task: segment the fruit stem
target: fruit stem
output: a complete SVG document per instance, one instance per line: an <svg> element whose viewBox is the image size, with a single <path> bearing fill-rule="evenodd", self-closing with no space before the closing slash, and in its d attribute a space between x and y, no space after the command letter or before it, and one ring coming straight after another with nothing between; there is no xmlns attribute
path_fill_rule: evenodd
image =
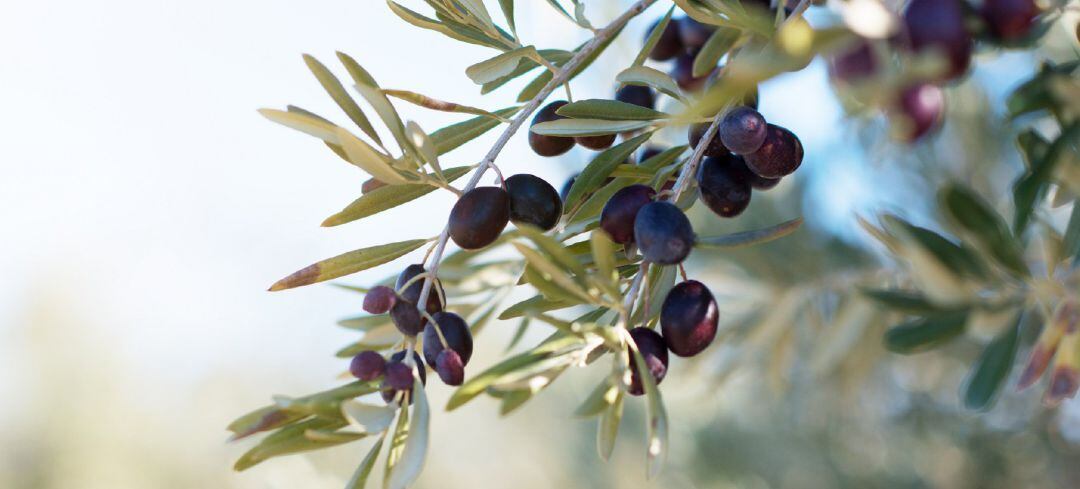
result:
<svg viewBox="0 0 1080 489"><path fill-rule="evenodd" d="M811 0L801 0L793 10L791 14L787 16L784 20L780 25L782 26L790 22L794 19L801 17L802 15L808 8L810 6Z"/></svg>
<svg viewBox="0 0 1080 489"><path fill-rule="evenodd" d="M522 109L505 130L479 165L461 192L465 193L475 188L484 174L494 163L495 159L506 145L510 139L547 97L558 87L564 85L585 61L610 38L619 32L631 20L657 1L655 0L639 0L626 11L606 26L596 32L595 36L582 47ZM428 278L424 282L417 304L425 304L432 288L433 280L437 275L440 262L449 238L449 225L442 232L435 248ZM415 348L415 342L409 342L409 353ZM412 363L412 354L406 354L406 361Z"/></svg>

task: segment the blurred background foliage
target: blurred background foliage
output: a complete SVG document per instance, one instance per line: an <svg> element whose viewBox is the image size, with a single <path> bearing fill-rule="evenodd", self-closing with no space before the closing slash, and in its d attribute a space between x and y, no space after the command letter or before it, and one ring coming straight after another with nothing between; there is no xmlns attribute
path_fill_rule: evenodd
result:
<svg viewBox="0 0 1080 489"><path fill-rule="evenodd" d="M947 90L947 120L939 135L911 147L891 141L884 119L849 106L850 118L812 112L819 107L844 103L799 100L831 98L822 63L762 87L762 113L785 121L807 141L806 172L766 194L756 194L750 209L737 220L721 222L697 207L690 213L698 232L707 235L766 226L800 214L808 222L796 235L764 245L733 251L694 254L688 267L716 293L721 310L721 332L708 354L692 362L676 359L663 386L671 422L671 455L660 479L646 483L641 465L643 403L630 402L612 461L605 463L596 458L594 421L573 419L572 413L604 372L574 371L509 417L498 417L498 404L487 399L451 413L441 411L451 390L429 387L434 413L431 453L418 487L857 487L1077 487L1080 470L1073 461L1080 452L1080 405L1072 401L1047 410L1035 389L1016 393L1016 368L992 409L981 414L963 408L960 390L987 337L977 337L908 357L885 351L881 337L898 318L853 291L858 285L907 283L906 268L860 227L855 218L890 211L918 225L940 230L945 219L935 202L943 181L963 181L1008 216L1012 183L1025 167L1014 142L1022 126L1006 119L1002 100L1045 60L1064 61L1077 57L1076 12L1070 12L1046 36L1044 46L1033 52L983 52L974 75ZM56 286L71 276L59 275L22 290L4 331L7 368L0 420L0 487L340 487L367 448L368 442L278 460L239 475L231 472L231 462L245 447L225 444L221 425L273 392L310 392L312 377L334 386L330 362L313 375L252 373L242 360L221 361L195 380L147 376L143 357L127 354L103 320L80 312L90 278ZM500 359L514 332L514 322L495 322L477 338L477 365L489 365ZM631 56L650 19L636 21L615 46ZM1021 328L1020 360L1025 358L1042 322L1032 317ZM1046 210L1039 221L1064 233L1069 208ZM302 358L326 357L325 351L289 352L290 370L307 370ZM328 301L360 309L356 296L323 288ZM566 175L581 169L573 154L564 160ZM533 327L524 343L534 343L546 334ZM230 328L209 311L206 319L217 328ZM304 324L318 335L330 324ZM577 83L600 85L600 75ZM255 361L261 368L278 361L272 358ZM607 6L596 6L597 17L610 13Z"/></svg>

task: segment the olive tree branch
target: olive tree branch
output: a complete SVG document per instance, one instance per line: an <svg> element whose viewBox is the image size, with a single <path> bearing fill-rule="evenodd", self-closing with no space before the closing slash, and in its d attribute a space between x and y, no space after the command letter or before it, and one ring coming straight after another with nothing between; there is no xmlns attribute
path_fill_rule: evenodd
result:
<svg viewBox="0 0 1080 489"><path fill-rule="evenodd" d="M652 5L657 0L639 0L625 12L603 28L597 31L594 37L581 48L523 108L504 131L484 158L462 191L465 193L475 188L488 169L492 167L496 158L519 128L527 121L532 114L555 89L568 82L574 72L601 46L624 27L626 23ZM433 281L437 276L439 265L449 238L449 226L447 225L442 232L432 255L429 276L425 281L417 302L417 307L423 307L430 293ZM415 341L409 341L408 349L411 353L415 347ZM406 362L412 363L412 355L407 353Z"/></svg>

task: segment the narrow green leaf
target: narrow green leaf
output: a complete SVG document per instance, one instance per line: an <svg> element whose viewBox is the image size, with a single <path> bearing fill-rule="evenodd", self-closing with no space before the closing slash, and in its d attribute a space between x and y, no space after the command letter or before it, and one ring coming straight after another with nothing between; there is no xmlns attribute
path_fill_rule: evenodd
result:
<svg viewBox="0 0 1080 489"><path fill-rule="evenodd" d="M414 382L412 393L413 399L412 412L410 416L408 434L401 456L390 473L387 486L391 489L405 489L417 479L423 467L426 457L429 441L429 433L430 411L424 388L418 377Z"/></svg>
<svg viewBox="0 0 1080 489"><path fill-rule="evenodd" d="M339 128L335 125L321 118L315 117L307 113L288 111L284 111L273 109L259 109L258 112L268 119L277 123L305 133L332 144L338 144L337 132Z"/></svg>
<svg viewBox="0 0 1080 489"><path fill-rule="evenodd" d="M276 405L272 405L255 410L240 417L228 425L227 429L233 433L231 441L239 440L253 434L278 428L307 417L308 413L286 410Z"/></svg>
<svg viewBox="0 0 1080 489"><path fill-rule="evenodd" d="M554 337L532 350L506 359L468 380L451 395L446 408L449 411L461 406L478 395L505 376L527 368L553 356L566 353L559 351L575 346L580 347L582 339L572 336L563 336L561 337Z"/></svg>
<svg viewBox="0 0 1080 489"><path fill-rule="evenodd" d="M381 315L368 315L349 318L339 320L337 324L343 328L361 331L369 331L391 323L391 319L387 314Z"/></svg>
<svg viewBox="0 0 1080 489"><path fill-rule="evenodd" d="M1015 325L1005 330L986 346L967 381L963 396L965 408L975 410L983 410L989 407L1003 386L1015 360L1019 339L1020 315L1015 320Z"/></svg>
<svg viewBox="0 0 1080 489"><path fill-rule="evenodd" d="M572 276L580 278L586 275L585 267L564 247L562 243L535 227L527 225L518 226L519 233L533 242L537 247L541 251L553 260L552 261L570 273Z"/></svg>
<svg viewBox="0 0 1080 489"><path fill-rule="evenodd" d="M708 40L695 57L692 69L692 73L694 77L703 77L712 73L717 67L719 61L735 44L741 35L739 30L733 28L717 27Z"/></svg>
<svg viewBox="0 0 1080 489"><path fill-rule="evenodd" d="M502 53L486 60L469 66L466 70L466 74L474 83L481 85L493 82L513 73L526 58L541 66L546 60L541 57L534 46L526 46Z"/></svg>
<svg viewBox="0 0 1080 489"><path fill-rule="evenodd" d="M477 38L477 36L464 34L457 30L436 20L422 15L399 4L391 0L387 0L387 3L393 13L410 24L420 28L434 31L456 40L467 43L488 47L493 47L493 42L485 36Z"/></svg>
<svg viewBox="0 0 1080 489"><path fill-rule="evenodd" d="M670 117L670 115L653 109L615 100L597 99L587 99L566 104L558 109L557 114L567 117L579 119L597 119L613 121L650 121Z"/></svg>
<svg viewBox="0 0 1080 489"><path fill-rule="evenodd" d="M650 33L641 49L632 64L632 66L642 66L659 41L670 22L675 6L672 6L661 20L657 24Z"/></svg>
<svg viewBox="0 0 1080 489"><path fill-rule="evenodd" d="M616 440L623 412L624 394L622 390L618 390L614 401L604 410L598 425L597 447L600 457L605 461L609 460Z"/></svg>
<svg viewBox="0 0 1080 489"><path fill-rule="evenodd" d="M1030 273L1024 260L1022 246L1010 231L1003 218L982 199L971 190L956 183L942 188L941 199L944 207L955 223L962 228L1000 263L1008 269L1021 276L1026 276Z"/></svg>
<svg viewBox="0 0 1080 489"><path fill-rule="evenodd" d="M963 243L958 244L929 229L914 225L894 215L885 215L882 220L889 231L898 237L919 247L927 252L942 266L959 276L982 279L987 277L986 267L978 257L974 250Z"/></svg>
<svg viewBox="0 0 1080 489"><path fill-rule="evenodd" d="M323 87L335 102L366 135L381 145L382 143L374 128L362 110L352 98L338 79L328 68L311 55L303 55L304 61Z"/></svg>
<svg viewBox="0 0 1080 489"><path fill-rule="evenodd" d="M618 165L626 161L637 148L651 137L653 133L644 133L606 150L595 157L575 180L568 194L564 204L564 212L568 213L587 195L600 187Z"/></svg>
<svg viewBox="0 0 1080 489"><path fill-rule="evenodd" d="M345 152L350 162L383 182L391 184L400 184L409 182L391 167L388 157L374 149L366 143L342 128L338 128L336 134L338 142Z"/></svg>
<svg viewBox="0 0 1080 489"><path fill-rule="evenodd" d="M380 187L363 195L351 203L342 210L324 220L321 226L328 227L335 226L355 221L398 206L416 199L434 191L437 187L426 184L404 184L400 185L391 185ZM456 167L445 170L444 175L448 182L453 182L468 173L473 168L469 167Z"/></svg>
<svg viewBox="0 0 1080 489"><path fill-rule="evenodd" d="M936 314L912 320L894 327L887 331L884 339L886 348L896 353L908 354L935 348L962 334L965 328L968 314L967 309Z"/></svg>
<svg viewBox="0 0 1080 489"><path fill-rule="evenodd" d="M344 276L374 267L389 262L417 249L430 240L416 239L355 250L314 264L304 268L282 279L271 286L270 291L278 291L311 284Z"/></svg>
<svg viewBox="0 0 1080 489"><path fill-rule="evenodd" d="M368 479L380 452L386 436L385 433L372 447L347 483L344 489L364 489Z"/></svg>
<svg viewBox="0 0 1080 489"><path fill-rule="evenodd" d="M638 85L649 86L678 100L685 100L685 96L674 80L670 76L663 72L646 66L633 66L619 73L616 77L616 81L623 84Z"/></svg>
<svg viewBox="0 0 1080 489"><path fill-rule="evenodd" d="M529 130L534 133L544 135L568 137L585 136L592 136L623 133L643 129L652 125L652 121L627 121L591 119L560 119L533 125Z"/></svg>
<svg viewBox="0 0 1080 489"><path fill-rule="evenodd" d="M499 0L500 7L507 22L512 32L516 32L516 26L514 12L514 0Z"/></svg>
<svg viewBox="0 0 1080 489"><path fill-rule="evenodd" d="M502 312L498 317L499 320L513 319L531 314L546 312L571 307L576 304L572 303L550 299L542 295L538 295L533 297L512 305Z"/></svg>
<svg viewBox="0 0 1080 489"><path fill-rule="evenodd" d="M1065 153L1072 146L1080 143L1080 123L1074 123L1063 131L1056 141L1047 147L1045 141L1033 133L1022 134L1019 141L1029 165L1028 171L1017 180L1013 188L1014 205L1015 209L1013 228L1017 235L1022 235L1037 204L1043 200L1053 180L1054 172Z"/></svg>
<svg viewBox="0 0 1080 489"><path fill-rule="evenodd" d="M659 474L666 459L668 440L668 420L661 394L643 356L635 347L631 350L637 371L641 373L640 377L647 402L647 477L652 478Z"/></svg>
<svg viewBox="0 0 1080 489"><path fill-rule="evenodd" d="M530 82L518 95L517 100L520 103L527 102L537 95L553 78L553 74L549 71L544 71ZM625 24L619 27L619 32L617 32L602 43L577 66L570 74L566 80L571 80L590 66L607 48L618 36ZM572 58L569 58L561 63L556 65L561 67ZM584 43L575 50L576 52L588 43Z"/></svg>
<svg viewBox="0 0 1080 489"><path fill-rule="evenodd" d="M619 390L618 386L611 383L610 378L606 377L592 392L578 408L575 412L575 416L587 418L599 415L606 409L613 404L618 396Z"/></svg>
<svg viewBox="0 0 1080 489"><path fill-rule="evenodd" d="M499 125L499 121L486 116L480 116L436 130L429 135L435 145L438 154L442 155L482 135L491 129ZM518 106L498 110L493 113L501 117L511 117L521 108Z"/></svg>
<svg viewBox="0 0 1080 489"><path fill-rule="evenodd" d="M796 231L803 222L803 218L796 218L770 227L756 230L740 232L716 237L698 238L697 246L709 248L731 248L765 243L788 235Z"/></svg>
<svg viewBox="0 0 1080 489"><path fill-rule="evenodd" d="M489 117L503 123L505 118L483 109L432 98L425 95L414 92L404 90L386 89L382 89L383 93L388 96L400 99L411 103L415 105L433 110L445 112L464 113Z"/></svg>
<svg viewBox="0 0 1080 489"><path fill-rule="evenodd" d="M863 288L859 290L863 293L862 294L880 305L892 310L912 314L930 314L940 312L944 309L930 301L927 297L920 293L900 290L887 290Z"/></svg>
<svg viewBox="0 0 1080 489"><path fill-rule="evenodd" d="M1080 205L1074 205L1066 230L1064 241L1064 252L1075 261L1080 260Z"/></svg>
<svg viewBox="0 0 1080 489"><path fill-rule="evenodd" d="M542 275L542 281L550 282L564 292L585 302L591 302L592 300L587 291L571 276L557 264L535 250L513 241L512 244L532 268ZM538 286L540 281L529 280L532 285Z"/></svg>
<svg viewBox="0 0 1080 489"><path fill-rule="evenodd" d="M614 283L617 278L615 270L616 262L617 261L615 244L605 232L601 230L595 230L591 233L590 240L591 248L593 259L597 269L597 274L601 280Z"/></svg>
<svg viewBox="0 0 1080 489"><path fill-rule="evenodd" d="M257 445L241 456L234 465L234 470L243 471L270 458L339 445L348 441L315 441L304 436L308 430L334 430L344 426L345 422L341 420L318 418L314 418L282 428L266 437Z"/></svg>

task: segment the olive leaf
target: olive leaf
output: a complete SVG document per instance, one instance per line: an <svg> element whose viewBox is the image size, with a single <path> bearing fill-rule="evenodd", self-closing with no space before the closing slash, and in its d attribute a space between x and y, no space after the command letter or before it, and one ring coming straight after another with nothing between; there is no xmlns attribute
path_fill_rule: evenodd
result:
<svg viewBox="0 0 1080 489"><path fill-rule="evenodd" d="M464 26L440 15L439 16L443 22L427 17L405 7L391 0L387 0L390 10L407 22L417 27L438 32L453 39L463 42L502 50L507 47L507 43L492 38L471 27ZM431 6L435 7L436 3L428 2Z"/></svg>
<svg viewBox="0 0 1080 489"><path fill-rule="evenodd" d="M323 119L306 112L285 111L274 109L264 109L257 110L260 114L274 122L318 138L328 143L338 144L337 126Z"/></svg>
<svg viewBox="0 0 1080 489"><path fill-rule="evenodd" d="M586 303L594 301L589 294L571 275L557 264L535 250L516 242L511 243L528 263L529 267L539 275L537 280L530 277L529 282L535 286L542 283L551 283L559 292L559 297L570 296ZM550 289L544 288L542 292Z"/></svg>
<svg viewBox="0 0 1080 489"><path fill-rule="evenodd" d="M382 143L374 128L362 110L347 92L342 84L325 65L312 56L305 54L303 56L305 63L334 101L365 134L381 146Z"/></svg>
<svg viewBox="0 0 1080 489"><path fill-rule="evenodd" d="M943 344L961 334L965 330L968 314L967 309L943 312L912 320L893 327L886 332L884 342L887 349L896 353L909 354L934 348Z"/></svg>
<svg viewBox="0 0 1080 489"><path fill-rule="evenodd" d="M499 124L498 120L485 116L480 116L436 130L429 135L435 146L437 154L442 155L482 135ZM505 118L514 115L521 107L516 106L496 111L492 114Z"/></svg>
<svg viewBox="0 0 1080 489"><path fill-rule="evenodd" d="M461 406L474 398L490 386L500 381L504 376L511 375L516 371L525 369L553 356L563 355L573 351L581 345L583 340L575 336L554 336L539 346L529 351L508 358L468 380L453 393L448 401L446 409L449 411Z"/></svg>
<svg viewBox="0 0 1080 489"><path fill-rule="evenodd" d="M349 400L342 403L341 408L343 417L348 421L350 425L365 433L378 433L384 431L389 428L393 421L396 413L396 409L388 406L371 405Z"/></svg>
<svg viewBox="0 0 1080 489"><path fill-rule="evenodd" d="M361 462L347 483L344 489L364 489L364 488L380 452L386 436L385 432L372 447L368 453Z"/></svg>
<svg viewBox="0 0 1080 489"><path fill-rule="evenodd" d="M531 132L542 135L566 137L587 136L592 136L623 133L646 128L653 124L652 121L642 120L612 120L590 119L561 119L534 124L530 129Z"/></svg>
<svg viewBox="0 0 1080 489"><path fill-rule="evenodd" d="M322 224L323 227L331 227L351 222L368 217L411 201L423 196L435 190L437 187L425 183L423 184L410 183L408 184L383 186L364 194L337 213L325 219ZM443 174L448 182L453 182L468 173L473 168L469 167L454 167L446 170Z"/></svg>
<svg viewBox="0 0 1080 489"><path fill-rule="evenodd" d="M1024 259L1022 246L1010 231L1003 218L970 189L953 183L942 189L941 196L943 207L956 224L962 228L984 249L1001 264L1017 275L1026 276L1030 274Z"/></svg>
<svg viewBox="0 0 1080 489"><path fill-rule="evenodd" d="M1003 386L1015 360L1018 348L1020 323L1021 316L1017 315L1013 326L1008 328L991 341L986 347L980 356L967 381L964 389L963 398L965 407L974 410L982 410L988 408Z"/></svg>
<svg viewBox="0 0 1080 489"><path fill-rule="evenodd" d="M532 70L542 65L531 59L523 58L514 70L506 75L497 79L482 85L480 93L483 95L491 92L511 81ZM552 65L557 66L564 64L573 57L573 53L569 51L558 49L539 49L537 52L541 57ZM545 74L550 74L550 71L545 70Z"/></svg>
<svg viewBox="0 0 1080 489"><path fill-rule="evenodd" d="M418 93L404 90L388 89L381 89L385 95L406 101L418 106L438 111L447 112L464 113L489 117L501 122L506 122L505 118L495 113L483 109L437 99Z"/></svg>
<svg viewBox="0 0 1080 489"><path fill-rule="evenodd" d="M644 133L604 151L595 157L576 178L564 202L564 213L568 213L588 194L600 187L604 181L618 165L626 161L637 148L651 137L652 133Z"/></svg>
<svg viewBox="0 0 1080 489"><path fill-rule="evenodd" d="M498 317L499 320L504 320L522 317L531 314L572 307L576 303L550 299L542 295L538 295L512 305L503 311Z"/></svg>
<svg viewBox="0 0 1080 489"><path fill-rule="evenodd" d="M719 61L723 55L729 52L741 36L741 32L733 28L718 27L710 36L696 56L692 68L692 75L695 77L701 77L709 75L716 68Z"/></svg>
<svg viewBox="0 0 1080 489"><path fill-rule="evenodd" d="M931 300L921 293L899 290L889 290L865 288L861 288L860 291L864 296L889 309L896 311L913 314L923 314L939 312L943 310L942 306L935 304Z"/></svg>
<svg viewBox="0 0 1080 489"><path fill-rule="evenodd" d="M270 287L270 291L278 291L320 282L344 276L374 267L394 260L418 248L430 240L416 239L359 249L318 262L302 269L278 281Z"/></svg>
<svg viewBox="0 0 1080 489"><path fill-rule="evenodd" d="M602 414L598 424L597 443L598 451L601 458L606 461L610 459L610 456L613 450L622 416L624 399L624 393L620 388L616 393L614 401L609 404Z"/></svg>
<svg viewBox="0 0 1080 489"><path fill-rule="evenodd" d="M615 100L597 99L587 99L566 104L558 109L556 113L562 116L579 119L598 119L616 121L650 121L669 117L668 114L653 109Z"/></svg>
<svg viewBox="0 0 1080 489"><path fill-rule="evenodd" d="M429 433L430 411L423 384L416 378L411 393L413 403L412 410L409 420L408 435L404 443L404 449L388 477L387 487L391 489L405 489L417 479L423 467L426 457L429 441Z"/></svg>
<svg viewBox="0 0 1080 489"><path fill-rule="evenodd" d="M352 440L312 440L304 435L310 430L333 430L345 426L346 422L342 420L319 418L314 418L282 428L266 437L262 441L242 455L234 465L234 470L243 471L268 459L275 457L339 445Z"/></svg>
<svg viewBox="0 0 1080 489"><path fill-rule="evenodd" d="M1047 145L1046 141L1036 134L1030 131L1021 135L1018 140L1028 165L1028 170L1016 182L1013 187L1013 194L1015 211L1013 229L1017 235L1021 235L1029 222L1036 204L1044 199L1052 180L1055 170L1071 146L1080 144L1080 123L1075 123L1063 130L1062 134L1051 144Z"/></svg>
<svg viewBox="0 0 1080 489"><path fill-rule="evenodd" d="M632 66L619 73L616 77L616 81L623 84L638 85L649 86L680 101L685 101L685 96L674 80L667 74L656 69L644 66Z"/></svg>
<svg viewBox="0 0 1080 489"><path fill-rule="evenodd" d="M601 382L583 402L575 412L577 417L587 418L599 415L616 401L619 393L619 387L612 383L610 377L606 377Z"/></svg>
<svg viewBox="0 0 1080 489"><path fill-rule="evenodd" d="M399 343L403 340L403 336L397 328L391 324L384 324L383 326L367 331L364 335L362 339L343 348L334 354L340 358L350 358L365 350L381 350L389 348Z"/></svg>
<svg viewBox="0 0 1080 489"><path fill-rule="evenodd" d="M287 425L309 416L309 414L301 411L284 409L276 405L272 405L255 410L244 415L229 424L227 429L233 433L230 441L238 440L260 432L271 430Z"/></svg>
<svg viewBox="0 0 1080 489"><path fill-rule="evenodd" d="M534 46L526 46L509 51L500 54L481 62L469 66L466 70L466 74L475 84L482 85L493 82L509 75L517 70L520 64L526 59L531 60L538 65L543 65L549 62L542 57Z"/></svg>
<svg viewBox="0 0 1080 489"><path fill-rule="evenodd" d="M668 420L661 394L644 358L635 346L631 351L646 398L647 418L647 477L652 478L659 474L666 458L668 441Z"/></svg>
<svg viewBox="0 0 1080 489"><path fill-rule="evenodd" d="M632 66L642 66L655 47L659 42L663 33L669 25L675 6L672 6L662 18L658 22L650 33L639 52L633 61Z"/></svg>
<svg viewBox="0 0 1080 489"><path fill-rule="evenodd" d="M696 245L707 248L731 248L765 243L788 235L796 231L803 223L803 218L796 218L770 227L756 230L734 233L721 236L698 238Z"/></svg>
<svg viewBox="0 0 1080 489"><path fill-rule="evenodd" d="M577 65L567 76L567 81L571 80L590 66L607 48L618 36L625 24L618 27L619 30L602 42ZM532 99L553 79L553 74L549 71L544 71L531 81L518 94L517 101L523 103ZM573 58L566 58L566 60L555 64L555 66L560 68ZM590 44L587 42L578 46L574 52L576 53Z"/></svg>
<svg viewBox="0 0 1080 489"><path fill-rule="evenodd" d="M374 177L386 183L393 184L407 183L408 181L391 166L387 157L344 129L338 128L336 134L338 143L342 147L351 163L364 170Z"/></svg>

